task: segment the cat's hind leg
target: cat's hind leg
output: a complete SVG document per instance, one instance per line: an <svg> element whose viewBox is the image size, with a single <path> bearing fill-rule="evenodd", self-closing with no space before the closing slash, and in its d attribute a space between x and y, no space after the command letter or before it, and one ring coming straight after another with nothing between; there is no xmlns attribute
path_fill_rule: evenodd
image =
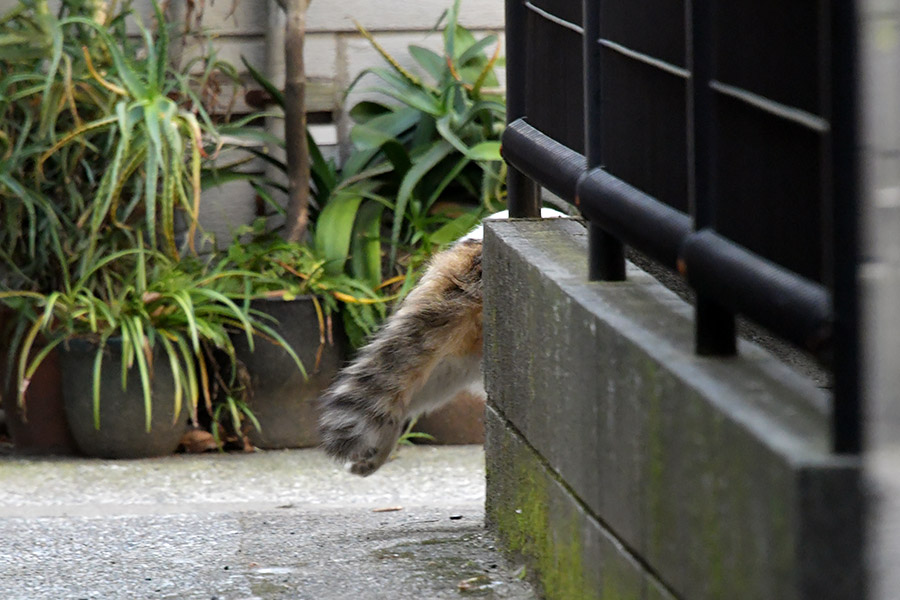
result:
<svg viewBox="0 0 900 600"><path fill-rule="evenodd" d="M380 467L389 457L400 435L404 422L425 407L415 406L414 397L424 388L437 367L444 361L465 361L474 356L480 357L482 338L481 242L466 240L436 255L421 280L352 363L345 368L322 398L320 432L324 449L333 457L349 464L351 472L367 476Z"/></svg>

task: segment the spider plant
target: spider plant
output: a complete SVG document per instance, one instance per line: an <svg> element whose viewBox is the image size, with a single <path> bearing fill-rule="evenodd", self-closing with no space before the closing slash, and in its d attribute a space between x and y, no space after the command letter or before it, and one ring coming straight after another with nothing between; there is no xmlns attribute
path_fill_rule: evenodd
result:
<svg viewBox="0 0 900 600"><path fill-rule="evenodd" d="M78 277L91 270L95 262L111 252L135 247L138 233L143 233L147 244L174 257L195 242L204 159L220 145L219 135L199 96L214 70L231 71L211 56L212 67L195 76L190 74L191 65L177 67L169 64L167 25L158 5L153 2L158 26L154 35L131 10L128 1L114 14L100 10L103 4L86 0L63 0L57 12L51 14L46 0L25 0L0 19L0 156L0 203L4 207L0 234L0 258L8 271L2 274L9 287L43 290L59 288L70 273ZM187 231L177 243L176 217L183 214ZM125 24L132 18L140 36L129 37Z"/></svg>
<svg viewBox="0 0 900 600"><path fill-rule="evenodd" d="M90 270L60 291L47 294L28 291L0 291L0 299L26 316L13 340L18 361L16 370L20 405L24 400L30 380L41 363L54 348L74 338L85 339L97 345L93 370L93 402L95 427L100 423L102 359L114 340L123 353L121 379L123 390L129 385L129 367L136 365L144 400L146 424L149 431L152 407L151 380L153 369L153 348L160 345L174 376L175 388L173 401L177 415L186 402L196 422L196 410L201 394L211 411L211 395L205 357L207 347L217 348L234 361L234 349L230 335L234 331L244 332L251 347L255 336L262 336L281 344L302 371L303 366L298 357L261 315L244 305L235 290L243 288L246 280L258 275L226 268L224 261L202 263L172 259L162 251L143 247L139 236L139 247L113 253L96 262ZM38 349L34 343L40 334L44 341Z"/></svg>
<svg viewBox="0 0 900 600"><path fill-rule="evenodd" d="M365 281L343 272L331 273L327 270L328 260L318 255L314 246L287 241L266 227L266 218L258 218L253 224L237 230L232 244L224 252L230 268L257 274L256 278L247 281L246 295L257 297L291 299L301 296L310 296L319 319L320 341L330 337L331 318L336 312L342 316L344 327L352 347L359 347L386 316L387 304L396 298L382 292L383 288L395 282L389 281L374 288Z"/></svg>

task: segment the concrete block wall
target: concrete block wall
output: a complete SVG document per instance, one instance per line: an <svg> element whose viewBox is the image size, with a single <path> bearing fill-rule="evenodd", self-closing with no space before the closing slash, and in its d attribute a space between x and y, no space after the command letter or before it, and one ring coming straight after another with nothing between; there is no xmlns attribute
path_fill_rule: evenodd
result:
<svg viewBox="0 0 900 600"><path fill-rule="evenodd" d="M860 465L858 459L834 456L830 451L827 393L755 345L741 342L739 357L724 360L694 356L691 308L647 274L630 266L627 283L587 283L587 240L583 225L570 221L493 222L487 227L484 256L485 383L488 394L486 446L488 517L503 544L522 554L549 599L768 599L793 600L858 599L862 593Z"/></svg>

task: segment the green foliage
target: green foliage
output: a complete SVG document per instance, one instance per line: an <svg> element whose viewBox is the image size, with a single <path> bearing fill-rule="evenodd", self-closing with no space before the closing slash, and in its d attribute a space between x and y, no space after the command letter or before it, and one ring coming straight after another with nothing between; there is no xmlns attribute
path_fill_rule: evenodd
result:
<svg viewBox="0 0 900 600"><path fill-rule="evenodd" d="M328 316L338 312L342 316L345 328L352 346L359 347L385 317L387 303L394 299L359 279L342 272L331 274L327 268L328 260L316 254L315 249L305 244L287 242L275 233L267 230L265 218L259 218L250 226L238 229L232 244L225 251L228 268L256 274L254 278L245 281L247 297L280 297L287 300L306 295L312 296L320 317L320 325L324 336Z"/></svg>
<svg viewBox="0 0 900 600"><path fill-rule="evenodd" d="M427 433L413 431L419 418L412 418L409 422L397 442L397 446L410 446L415 445L415 440L424 440L428 442L432 442L437 441L435 437Z"/></svg>
<svg viewBox="0 0 900 600"><path fill-rule="evenodd" d="M190 75L194 63L177 69L169 65L167 27L159 27L155 36L130 10L128 3L114 15L103 12L101 3L88 0L64 0L56 14L49 12L46 0L25 0L0 19L0 202L4 210L0 231L0 258L9 271L0 273L6 286L36 290L56 289L89 271L97 260L115 251L136 246L137 234L142 233L147 244L174 257L195 238L203 163L220 138L200 98L214 72L234 73L212 55L204 57L208 65L197 75ZM185 215L188 230L181 245L176 243L175 221L178 213ZM128 37L125 19L134 19L140 37ZM157 4L156 21L166 24Z"/></svg>
<svg viewBox="0 0 900 600"><path fill-rule="evenodd" d="M361 75L374 75L380 83L369 89L391 98L393 102L361 101L351 109L353 149L341 169L324 157L310 137L312 194L311 211L311 245L325 261L324 270L330 276L346 273L376 289L384 280L410 272L404 291L413 285L416 270L437 246L449 243L473 227L485 213L497 210L505 201L505 167L499 155L500 137L505 123L505 105L494 70L499 61L500 42L494 34L479 40L457 22L459 0L447 13L443 32L444 55L413 45L408 51L425 73L420 77L404 69L365 29L358 28L387 62L387 67L370 69ZM259 71L247 64L252 75L282 106L285 98ZM284 169L284 165L263 152L261 158ZM271 197L263 188L261 197Z"/></svg>
<svg viewBox="0 0 900 600"><path fill-rule="evenodd" d="M302 371L304 366L263 316L250 309L244 293L261 276L235 269L216 257L201 261L192 247L198 230L197 217L207 160L223 146L220 126L212 121L203 102L213 95L216 76L235 77L235 70L209 52L183 65L170 65L168 24L155 2L156 32L143 25L126 0L120 9L106 13L108 3L91 0L62 0L52 13L46 0L24 0L0 18L0 299L15 312L8 373L17 376L20 403L24 403L30 379L47 354L69 338L85 338L97 344L94 378L95 421L99 423L100 360L110 340L120 340L124 355L122 386L127 385L128 367L136 366L149 419L153 347L161 346L176 378L175 405L196 408L201 393L211 407L207 354L216 348L235 362L230 334L241 331L253 345L254 336L268 337L286 348ZM137 36L129 36L125 22L135 23ZM218 172L227 179L228 168Z"/></svg>
<svg viewBox="0 0 900 600"><path fill-rule="evenodd" d="M175 411L180 411L185 400L194 412L201 394L210 402L210 388L204 360L206 347L214 347L224 351L233 364L235 357L230 331L243 331L252 347L254 335L264 336L283 345L302 371L303 366L294 352L261 316L241 305L242 296L234 292L259 275L227 268L227 261L209 262L170 259L163 251L143 248L139 240L139 247L110 254L94 264L92 270L64 290L44 294L30 291L0 291L0 299L24 316L13 339L12 356L19 356L15 367L19 384L19 402L23 403L29 382L42 361L53 348L72 338L82 338L97 343L97 357L94 368L94 422L99 428L101 358L109 341L116 337L121 343L123 354L122 388L128 385L127 368L137 364L145 404L148 429L152 405L150 377L153 371L152 348L160 344L175 376ZM88 285L96 273L101 273L102 285ZM36 346L39 334L44 342Z"/></svg>
<svg viewBox="0 0 900 600"><path fill-rule="evenodd" d="M401 248L423 247L429 250L434 246L448 243L473 226L485 211L496 211L505 201L505 167L500 156L500 140L505 120L505 105L494 70L499 60L500 42L494 34L478 40L458 22L459 0L448 11L443 33L444 55L414 45L409 47L410 54L426 74L422 77L406 70L360 25L360 31L389 64L387 68L371 68L361 75L375 75L379 84L366 89L390 97L400 105L365 101L354 106L350 114L356 122L350 134L356 150L343 168L347 175L375 165L390 165L391 170L379 178L384 184L382 195L392 198L390 237L390 266ZM465 212L463 208L475 205L478 210Z"/></svg>

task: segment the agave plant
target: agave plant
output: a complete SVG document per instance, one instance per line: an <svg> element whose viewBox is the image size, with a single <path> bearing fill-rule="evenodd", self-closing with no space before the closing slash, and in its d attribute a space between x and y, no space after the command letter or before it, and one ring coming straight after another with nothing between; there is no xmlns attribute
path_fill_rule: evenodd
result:
<svg viewBox="0 0 900 600"><path fill-rule="evenodd" d="M343 168L350 173L379 164L391 164L390 178L394 184L390 242L392 263L400 244L444 244L472 225L482 215L478 211L469 213L467 218L451 223L435 207L439 200L479 206L483 210L494 210L505 201L505 167L500 156L500 141L505 121L505 104L494 69L500 61L501 44L495 34L478 40L458 22L459 0L455 1L447 13L443 32L444 55L412 44L408 51L425 73L423 77L407 70L360 25L359 30L387 62L388 67L367 69L360 76L375 75L381 84L367 89L392 98L400 105L368 101L360 102L350 112L356 123L350 136L357 150Z"/></svg>

